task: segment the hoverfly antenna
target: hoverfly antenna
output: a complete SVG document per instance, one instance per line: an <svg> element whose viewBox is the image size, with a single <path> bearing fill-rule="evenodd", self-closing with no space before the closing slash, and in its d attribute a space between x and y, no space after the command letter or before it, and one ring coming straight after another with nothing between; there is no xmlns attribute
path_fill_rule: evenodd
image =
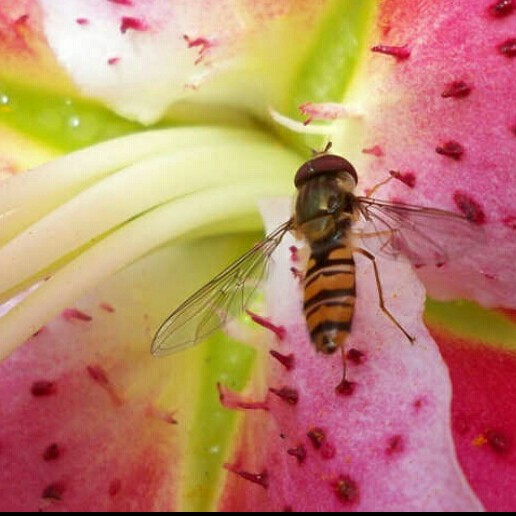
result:
<svg viewBox="0 0 516 516"><path fill-rule="evenodd" d="M327 154L331 149L333 145L334 144L330 141L328 141L326 145L322 151L319 151L313 148L310 149L312 153L313 158L314 157Z"/></svg>

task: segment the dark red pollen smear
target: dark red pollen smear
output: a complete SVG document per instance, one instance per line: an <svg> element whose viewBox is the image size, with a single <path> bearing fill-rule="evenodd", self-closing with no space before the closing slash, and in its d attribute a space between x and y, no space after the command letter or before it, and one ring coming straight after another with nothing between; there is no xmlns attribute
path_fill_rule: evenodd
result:
<svg viewBox="0 0 516 516"><path fill-rule="evenodd" d="M503 219L503 224L507 227L513 230L516 230L516 215L514 216L509 216Z"/></svg>
<svg viewBox="0 0 516 516"><path fill-rule="evenodd" d="M485 223L486 219L485 213L483 209L477 201L473 199L470 195L460 191L456 191L453 196L453 200L459 209L470 222L480 225Z"/></svg>
<svg viewBox="0 0 516 516"><path fill-rule="evenodd" d="M59 446L55 443L53 443L46 448L43 454L43 460L46 462L51 462L56 460L60 457L61 453Z"/></svg>
<svg viewBox="0 0 516 516"><path fill-rule="evenodd" d="M463 81L454 81L446 86L441 95L444 98L464 98L470 95L471 91L472 91L472 87Z"/></svg>
<svg viewBox="0 0 516 516"><path fill-rule="evenodd" d="M487 430L484 434L487 443L493 451L501 455L505 455L509 454L512 448L512 443L508 436L503 432L499 430Z"/></svg>
<svg viewBox="0 0 516 516"><path fill-rule="evenodd" d="M304 462L307 456L307 452L305 447L303 445L299 445L295 448L294 448L287 450L288 455L292 456L296 458L299 464L305 463Z"/></svg>
<svg viewBox="0 0 516 516"><path fill-rule="evenodd" d="M459 143L453 140L451 140L444 143L440 146L436 147L435 151L439 154L453 159L459 161L462 157L464 153L464 147Z"/></svg>
<svg viewBox="0 0 516 516"><path fill-rule="evenodd" d="M321 449L321 448L326 441L326 434L324 430L318 427L313 427L315 428L310 429L307 435L313 446L317 450Z"/></svg>
<svg viewBox="0 0 516 516"><path fill-rule="evenodd" d="M294 367L295 359L293 354L285 355L282 354L274 350L270 350L270 355L283 365L282 366L288 371L291 371Z"/></svg>
<svg viewBox="0 0 516 516"><path fill-rule="evenodd" d="M95 382L100 384L106 386L110 385L110 382L106 372L103 368L97 365L92 366L87 366L86 370L88 374Z"/></svg>
<svg viewBox="0 0 516 516"><path fill-rule="evenodd" d="M121 34L125 34L128 30L132 30L140 32L148 31L148 26L144 20L139 18L129 17L122 17L120 27Z"/></svg>
<svg viewBox="0 0 516 516"><path fill-rule="evenodd" d="M226 463L224 466L225 469L237 475L246 480L261 486L266 490L269 486L269 478L267 470L265 470L261 473L257 474L246 472L248 471L241 470L237 467Z"/></svg>
<svg viewBox="0 0 516 516"><path fill-rule="evenodd" d="M323 459L328 460L335 458L336 454L336 450L334 446L332 444L325 442L327 443L324 443L320 450L321 456Z"/></svg>
<svg viewBox="0 0 516 516"><path fill-rule="evenodd" d="M120 479L113 479L110 484L109 487L108 492L109 496L113 498L119 494L122 488L122 484Z"/></svg>
<svg viewBox="0 0 516 516"><path fill-rule="evenodd" d="M354 504L359 501L360 495L358 484L350 477L346 475L341 475L334 484L334 490L339 500L345 504Z"/></svg>
<svg viewBox="0 0 516 516"><path fill-rule="evenodd" d="M373 52L382 54L394 57L398 61L405 60L409 58L411 54L411 52L407 45L401 46L377 45L373 47L372 46L371 51Z"/></svg>
<svg viewBox="0 0 516 516"><path fill-rule="evenodd" d="M47 486L43 491L41 497L46 500L61 501L66 488L62 482L56 482Z"/></svg>
<svg viewBox="0 0 516 516"><path fill-rule="evenodd" d="M516 38L509 38L502 43L497 47L499 52L503 55L509 58L513 58L516 57Z"/></svg>
<svg viewBox="0 0 516 516"><path fill-rule="evenodd" d="M387 443L386 454L390 456L391 455L399 454L403 452L405 448L405 441L402 435L394 435L388 439Z"/></svg>
<svg viewBox="0 0 516 516"><path fill-rule="evenodd" d="M76 18L76 23L83 26L88 25L90 23L88 19L84 18L78 18L77 20Z"/></svg>
<svg viewBox="0 0 516 516"><path fill-rule="evenodd" d="M348 381L347 379L343 379L340 383L335 389L337 394L344 396L350 396L354 394L356 387L356 383Z"/></svg>
<svg viewBox="0 0 516 516"><path fill-rule="evenodd" d="M37 381L32 384L31 389L31 394L35 397L47 397L56 394L57 390L56 384L53 382L42 380L41 381Z"/></svg>
<svg viewBox="0 0 516 516"><path fill-rule="evenodd" d="M414 188L416 184L416 178L415 174L411 172L407 172L403 173L398 171L393 171L393 170L388 173L395 179L400 181L406 185L411 188Z"/></svg>
<svg viewBox="0 0 516 516"><path fill-rule="evenodd" d="M280 389L270 388L269 391L287 403L291 405L297 405L299 399L299 395L298 391L292 388L287 387L283 387Z"/></svg>
<svg viewBox="0 0 516 516"><path fill-rule="evenodd" d="M502 18L512 14L515 10L516 3L515 0L499 0L493 4L489 7L489 11L491 15L497 18Z"/></svg>
<svg viewBox="0 0 516 516"><path fill-rule="evenodd" d="M290 246L289 249L291 256L291 261L296 262L300 261L299 260L299 251L297 247L293 245L294 246Z"/></svg>
<svg viewBox="0 0 516 516"><path fill-rule="evenodd" d="M127 6L133 6L133 0L108 0L109 2L120 5Z"/></svg>
<svg viewBox="0 0 516 516"><path fill-rule="evenodd" d="M355 348L350 348L346 355L347 360L352 363L356 365L360 365L364 363L366 360L365 354L361 351Z"/></svg>

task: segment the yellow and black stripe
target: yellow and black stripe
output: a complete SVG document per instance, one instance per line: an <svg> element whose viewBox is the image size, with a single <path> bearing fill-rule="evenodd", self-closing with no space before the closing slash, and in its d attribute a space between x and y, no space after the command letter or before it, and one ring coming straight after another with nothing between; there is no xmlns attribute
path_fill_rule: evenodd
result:
<svg viewBox="0 0 516 516"><path fill-rule="evenodd" d="M356 296L355 279L355 265L351 248L347 247L336 241L329 247L326 242L325 247L312 246L312 252L308 265L304 283L304 311L310 336L317 350L327 354L335 352L344 342L351 329L353 315Z"/></svg>

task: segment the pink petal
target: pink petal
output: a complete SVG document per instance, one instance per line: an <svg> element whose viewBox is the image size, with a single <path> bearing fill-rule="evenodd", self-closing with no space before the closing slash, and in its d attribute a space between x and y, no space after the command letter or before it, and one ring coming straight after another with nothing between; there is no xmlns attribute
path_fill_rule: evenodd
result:
<svg viewBox="0 0 516 516"><path fill-rule="evenodd" d="M466 476L488 511L504 512L513 510L516 504L516 494L513 488L516 479L515 460L516 414L510 409L516 405L516 391L512 386L510 379L516 374L516 359L513 353L497 350L486 344L465 341L453 337L438 329L433 329L432 333L438 342L444 358L450 370L454 391L452 410L453 431L459 459Z"/></svg>
<svg viewBox="0 0 516 516"><path fill-rule="evenodd" d="M84 303L72 313L88 313L93 319L89 322L71 322L63 318L57 318L36 335L22 348L1 364L0 399L4 416L0 436L0 508L4 511L85 511L170 510L175 505L179 455L178 443L180 429L171 413L177 406L154 406L154 400L171 371L170 364L152 359L145 344L148 340L143 313L135 318L135 303L117 304L118 312L107 312L93 303ZM139 378L147 378L141 384Z"/></svg>
<svg viewBox="0 0 516 516"><path fill-rule="evenodd" d="M388 307L418 340L413 346L378 309L376 288L369 263L357 257L357 277L358 293L353 335L348 338L347 349L356 349L363 353L362 359L349 362L349 380L355 384L345 395L334 391L342 378L341 356L317 356L309 341L300 307L300 289L298 281L289 273L292 242L286 241L276 256L269 294L269 308L274 323L286 328L286 338L273 346L284 355L294 354L295 367L290 371L271 357L271 375L266 379L266 387L298 393L295 404L292 397L269 395L269 412L248 412L239 448L234 455L220 508L227 510L274 510L327 511L360 510L367 511L480 510L481 506L467 483L457 462L450 427L451 388L449 378L436 346L421 321L425 294L410 267L403 263L379 262ZM270 228L288 214L288 204L268 210Z"/></svg>
<svg viewBox="0 0 516 516"><path fill-rule="evenodd" d="M397 180L379 191L379 197L444 208L466 215L483 226L487 239L442 269L426 268L419 272L430 295L442 298L467 297L488 305L513 307L516 303L516 267L513 257L516 251L513 224L516 194L513 180L516 114L510 100L516 98L515 59L500 52L499 45L514 33L514 15L495 16L485 0L464 0L460 2L383 0L375 40L377 44L410 47L410 56L403 61L372 53L364 77L367 82L367 111L364 148L380 148L382 154L361 154L361 160L370 180L368 186L386 177L389 170L414 174L415 183L412 188Z"/></svg>

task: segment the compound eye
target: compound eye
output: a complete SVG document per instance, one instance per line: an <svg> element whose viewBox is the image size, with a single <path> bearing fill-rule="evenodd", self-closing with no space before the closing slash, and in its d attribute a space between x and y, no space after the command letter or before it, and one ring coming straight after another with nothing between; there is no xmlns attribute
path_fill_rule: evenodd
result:
<svg viewBox="0 0 516 516"><path fill-rule="evenodd" d="M341 173L350 175L355 183L357 185L358 179L356 171L352 164L347 160L340 156L334 155L320 155L304 163L298 170L295 177L295 186L299 188L303 184L314 177L321 175L328 174L328 175Z"/></svg>

